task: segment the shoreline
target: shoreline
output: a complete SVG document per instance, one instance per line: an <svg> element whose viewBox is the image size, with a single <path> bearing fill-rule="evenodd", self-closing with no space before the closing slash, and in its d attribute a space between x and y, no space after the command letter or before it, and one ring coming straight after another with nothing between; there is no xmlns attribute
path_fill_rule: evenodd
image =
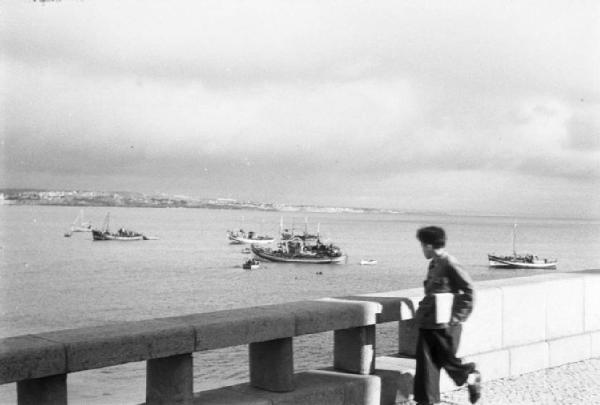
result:
<svg viewBox="0 0 600 405"><path fill-rule="evenodd" d="M80 190L66 191L57 191L22 189L0 189L0 206L19 206L28 205L78 207L166 208L184 208L234 210L248 210L268 212L294 213L369 214L395 215L436 217L457 217L514 219L539 219L574 221L600 221L600 218L564 217L544 217L540 216L488 213L457 213L381 208L349 207L333 207L314 205L299 205L270 202L242 201L229 198L222 198L204 199L179 195L155 194L145 194L136 192L84 191Z"/></svg>

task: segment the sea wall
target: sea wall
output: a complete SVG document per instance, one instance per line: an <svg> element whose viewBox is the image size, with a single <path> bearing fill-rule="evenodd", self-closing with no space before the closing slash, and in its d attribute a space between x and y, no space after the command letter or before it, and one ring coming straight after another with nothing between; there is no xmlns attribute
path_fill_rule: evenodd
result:
<svg viewBox="0 0 600 405"><path fill-rule="evenodd" d="M485 379L489 380L519 375L525 373L600 356L600 270L563 273L551 273L537 276L488 281L476 283L476 293L474 311L464 327L458 355L468 361L476 362ZM415 354L416 332L409 307L420 298L418 293L407 297L401 313L402 319L399 323L399 355L410 358ZM386 358L385 362L390 369L405 370L414 368L414 360ZM442 386L445 390L455 388L447 376L442 376Z"/></svg>
<svg viewBox="0 0 600 405"><path fill-rule="evenodd" d="M281 404L285 403L336 404L393 404L407 399L411 391L416 333L413 317L416 306L422 295L422 289L396 291L289 303L75 329L0 339L0 384L16 383L18 404L67 404L68 373L139 361L147 361L146 404ZM583 271L490 281L476 283L475 311L465 325L460 355L477 362L485 380L495 379L600 356L600 275L600 271ZM238 345L248 345L250 378L249 383L193 393L193 353ZM334 330L334 361L329 369L294 373L293 337ZM376 357L376 324L398 322L398 356ZM446 380L445 389L453 388Z"/></svg>

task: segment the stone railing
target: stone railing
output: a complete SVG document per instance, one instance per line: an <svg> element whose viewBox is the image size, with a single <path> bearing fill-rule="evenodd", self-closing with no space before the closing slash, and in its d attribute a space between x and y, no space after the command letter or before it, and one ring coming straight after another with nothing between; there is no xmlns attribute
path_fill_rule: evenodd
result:
<svg viewBox="0 0 600 405"><path fill-rule="evenodd" d="M410 357L414 353L416 330L412 317L416 306L422 295L422 288L381 293L297 302L67 330L0 339L0 384L16 382L18 404L67 404L67 373L146 360L146 404L275 404L279 403L342 404L391 404L408 399L410 394L414 362ZM600 271L554 274L476 283L475 311L465 326L460 352L468 358L477 361L485 379L500 378L600 355ZM193 352L248 344L250 383L193 394ZM300 335L334 331L334 365L329 369L294 374L293 338ZM376 323L399 321L399 356L375 359Z"/></svg>
<svg viewBox="0 0 600 405"><path fill-rule="evenodd" d="M17 382L18 404L67 404L67 374L75 372L140 361L147 361L146 404L163 404L172 403L191 404L193 400L192 381L193 377L192 352L249 344L250 385L259 390L274 392L290 392L294 390L294 378L292 337L334 330L334 366L337 370L366 375L374 370L376 315L381 311L378 303L332 299L323 299L158 319L44 333L0 339L0 384Z"/></svg>

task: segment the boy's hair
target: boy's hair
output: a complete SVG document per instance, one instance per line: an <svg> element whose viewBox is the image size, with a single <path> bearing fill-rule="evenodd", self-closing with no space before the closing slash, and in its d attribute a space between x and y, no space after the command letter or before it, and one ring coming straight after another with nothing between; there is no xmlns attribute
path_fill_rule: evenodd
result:
<svg viewBox="0 0 600 405"><path fill-rule="evenodd" d="M422 243L432 245L432 247L436 249L445 247L446 241L446 235L444 229L440 227L434 226L429 226L418 229L417 234L417 239Z"/></svg>

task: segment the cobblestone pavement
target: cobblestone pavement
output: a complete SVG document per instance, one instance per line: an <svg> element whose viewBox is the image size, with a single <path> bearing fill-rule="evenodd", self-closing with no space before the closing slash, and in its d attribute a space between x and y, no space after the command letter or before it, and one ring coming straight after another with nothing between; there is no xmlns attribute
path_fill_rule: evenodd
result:
<svg viewBox="0 0 600 405"><path fill-rule="evenodd" d="M600 357L583 361L513 377L486 382L482 386L482 396L477 405L519 405L528 404L534 405L600 404ZM470 405L466 387L459 390L443 393L441 405Z"/></svg>

